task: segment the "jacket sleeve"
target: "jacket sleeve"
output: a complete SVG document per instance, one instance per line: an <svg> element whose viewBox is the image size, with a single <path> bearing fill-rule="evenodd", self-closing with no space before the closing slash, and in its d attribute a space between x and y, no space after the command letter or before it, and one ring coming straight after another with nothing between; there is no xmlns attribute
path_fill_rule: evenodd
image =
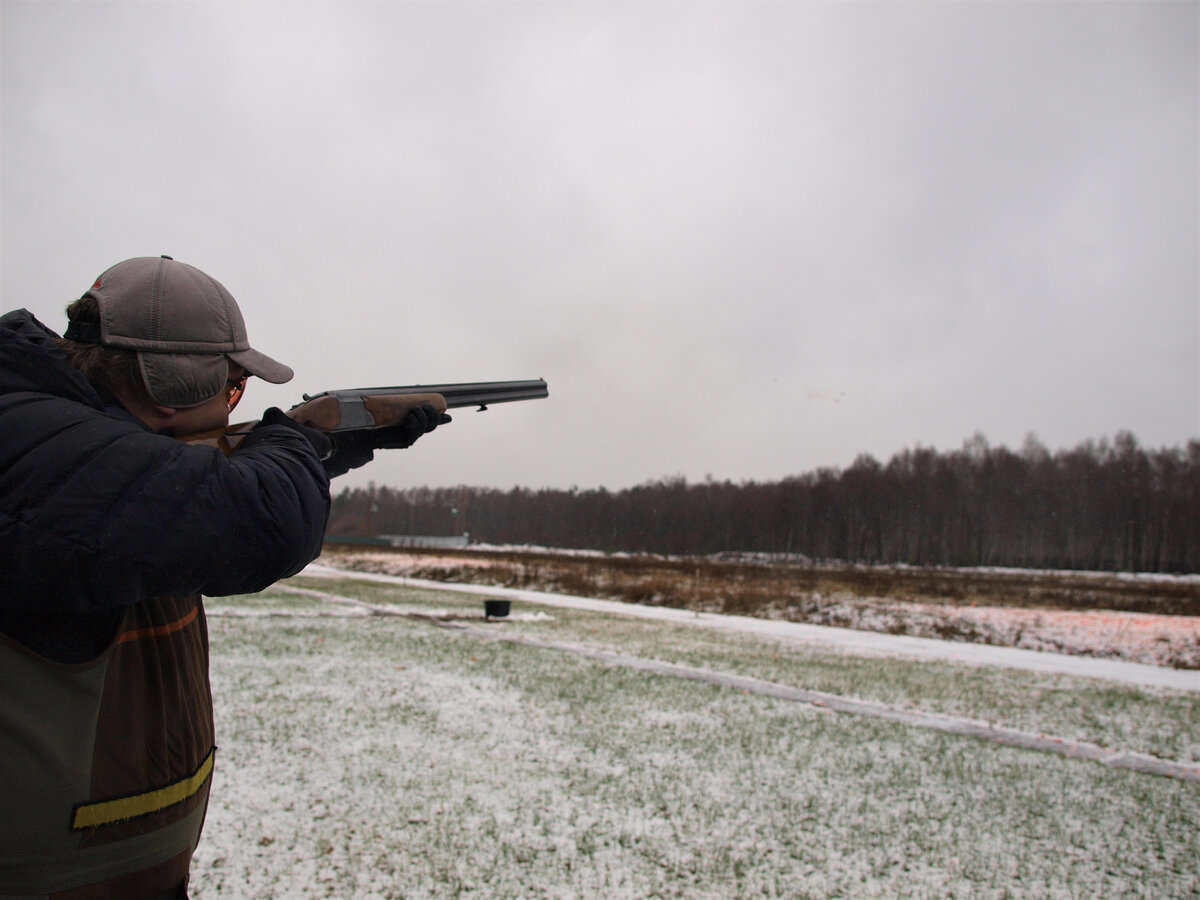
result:
<svg viewBox="0 0 1200 900"><path fill-rule="evenodd" d="M297 572L319 554L330 505L328 479L309 443L282 426L261 428L229 459L213 448L189 445L64 399L32 398L17 417L0 410L0 426L19 420L23 426L17 450L6 441L0 453L0 604L16 607L53 602L66 608L95 609L131 604L149 596L198 592L214 595L256 591Z"/></svg>

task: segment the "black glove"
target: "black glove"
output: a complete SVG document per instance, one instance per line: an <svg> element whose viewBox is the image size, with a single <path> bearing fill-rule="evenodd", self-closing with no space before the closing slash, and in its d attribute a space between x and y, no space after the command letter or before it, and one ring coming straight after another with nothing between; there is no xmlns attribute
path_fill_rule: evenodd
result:
<svg viewBox="0 0 1200 900"><path fill-rule="evenodd" d="M371 440L370 445L371 449L406 449L424 434L431 432L440 424L450 423L451 418L448 414L438 412L432 405L412 408L402 421L393 425L364 432ZM340 442L340 436L336 439Z"/></svg>
<svg viewBox="0 0 1200 900"><path fill-rule="evenodd" d="M421 436L434 430L438 425L450 422L452 417L444 413L439 413L431 404L420 407L415 407L398 423L381 428L353 430L328 435L333 438L334 448L332 456L325 461L325 468L331 478L370 462L376 449L402 449L410 447Z"/></svg>
<svg viewBox="0 0 1200 900"><path fill-rule="evenodd" d="M266 410L258 426L279 425L289 428L304 437L311 444L319 459L324 461L333 453L334 447L332 439L327 433L299 423L289 417L278 408L273 407Z"/></svg>

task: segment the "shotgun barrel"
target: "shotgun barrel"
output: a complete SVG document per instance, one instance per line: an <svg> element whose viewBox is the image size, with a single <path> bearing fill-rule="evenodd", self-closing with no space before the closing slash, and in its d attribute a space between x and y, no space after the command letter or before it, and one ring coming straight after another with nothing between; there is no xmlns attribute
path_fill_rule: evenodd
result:
<svg viewBox="0 0 1200 900"><path fill-rule="evenodd" d="M476 406L483 412L491 404L546 398L549 394L545 379L520 381L460 383L342 389L304 396L304 401L287 412L295 420L327 432L334 432L378 428L400 421L413 406L430 405L440 412L453 408Z"/></svg>
<svg viewBox="0 0 1200 900"><path fill-rule="evenodd" d="M350 397L426 394L436 394L445 398L447 408L458 408L478 406L482 412L490 404L548 398L548 386L544 379L529 380L378 387L329 391L314 395L302 395L305 402L325 396Z"/></svg>

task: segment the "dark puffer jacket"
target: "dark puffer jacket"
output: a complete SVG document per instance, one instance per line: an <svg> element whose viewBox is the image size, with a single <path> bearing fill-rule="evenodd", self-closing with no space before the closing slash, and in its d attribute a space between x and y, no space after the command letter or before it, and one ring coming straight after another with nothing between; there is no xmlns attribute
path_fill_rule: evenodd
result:
<svg viewBox="0 0 1200 900"><path fill-rule="evenodd" d="M72 368L53 341L53 334L24 309L0 317L0 631L47 657L65 662L88 660L107 646L126 606L152 596L200 593L215 596L257 591L300 570L319 554L330 503L328 477L309 443L291 428L259 427L233 457L154 433L115 404L107 404L82 374Z"/></svg>

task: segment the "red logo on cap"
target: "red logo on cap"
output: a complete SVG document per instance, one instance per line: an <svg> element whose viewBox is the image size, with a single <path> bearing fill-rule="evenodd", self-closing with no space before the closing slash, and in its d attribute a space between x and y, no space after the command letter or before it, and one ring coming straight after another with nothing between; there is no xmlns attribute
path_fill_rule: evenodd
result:
<svg viewBox="0 0 1200 900"><path fill-rule="evenodd" d="M97 290L101 288L102 277L98 277L92 286L91 290Z"/></svg>

